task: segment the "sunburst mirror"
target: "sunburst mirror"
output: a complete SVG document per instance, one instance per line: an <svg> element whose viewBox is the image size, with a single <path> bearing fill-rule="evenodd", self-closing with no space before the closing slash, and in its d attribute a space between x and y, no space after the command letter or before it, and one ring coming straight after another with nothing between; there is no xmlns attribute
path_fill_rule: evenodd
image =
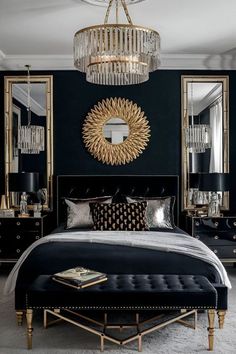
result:
<svg viewBox="0 0 236 354"><path fill-rule="evenodd" d="M83 139L86 147L93 157L104 163L112 165L120 165L129 163L138 157L145 149L148 143L150 136L150 129L148 121L144 113L138 105L126 99L118 98L108 98L103 100L93 107L86 117L83 127Z"/></svg>

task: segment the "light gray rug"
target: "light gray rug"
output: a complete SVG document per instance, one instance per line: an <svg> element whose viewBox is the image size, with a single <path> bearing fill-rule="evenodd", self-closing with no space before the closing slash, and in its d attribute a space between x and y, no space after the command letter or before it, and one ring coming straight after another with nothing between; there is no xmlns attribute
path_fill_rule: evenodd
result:
<svg viewBox="0 0 236 354"><path fill-rule="evenodd" d="M42 318L38 314L34 320L33 345L32 353L39 354L91 354L100 353L99 338L69 324L62 323L44 330L42 326ZM176 324L171 325L161 330L144 337L143 344L143 353L152 354L156 353L161 354L208 353L207 348L208 343L207 338L207 318L206 313L199 314L198 327L196 331ZM26 349L26 344L25 325L19 328L16 324L14 308L14 300L13 295L7 298L2 295L3 285L7 275L0 275L0 354L27 354L31 353ZM224 330L215 329L215 348L214 352L218 354L225 354L236 353L236 268L228 268L229 273L233 288L230 292L229 297L229 310L227 314ZM105 342L105 352L112 354L126 354L137 353L137 343L135 342L123 347L119 347L114 344Z"/></svg>

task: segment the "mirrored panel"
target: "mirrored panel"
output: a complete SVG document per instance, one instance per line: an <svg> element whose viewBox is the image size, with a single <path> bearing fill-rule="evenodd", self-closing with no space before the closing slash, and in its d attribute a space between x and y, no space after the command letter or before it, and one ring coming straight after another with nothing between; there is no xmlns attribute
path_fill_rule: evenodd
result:
<svg viewBox="0 0 236 354"><path fill-rule="evenodd" d="M16 209L19 205L20 192L16 189L12 188L11 184L13 180L19 182L19 173L25 172L25 177L37 178L37 191L30 191L29 195L30 203L39 202L43 205L44 210L52 209L52 186L53 164L53 121L52 98L52 76L36 76L32 75L30 78L25 76L17 77L5 77L5 164L6 198L8 207Z"/></svg>
<svg viewBox="0 0 236 354"><path fill-rule="evenodd" d="M211 199L213 191L219 193L221 209L229 209L229 194L225 184L223 189L222 181L226 178L229 171L229 133L228 129L229 125L228 108L228 77L224 76L210 76L206 77L198 76L183 76L182 79L182 192L182 210L200 209L207 206Z"/></svg>
<svg viewBox="0 0 236 354"><path fill-rule="evenodd" d="M124 119L116 117L112 117L104 124L103 129L103 135L106 139L106 140L112 144L118 144L122 143L126 140L129 135L129 127L127 123L126 123Z"/></svg>

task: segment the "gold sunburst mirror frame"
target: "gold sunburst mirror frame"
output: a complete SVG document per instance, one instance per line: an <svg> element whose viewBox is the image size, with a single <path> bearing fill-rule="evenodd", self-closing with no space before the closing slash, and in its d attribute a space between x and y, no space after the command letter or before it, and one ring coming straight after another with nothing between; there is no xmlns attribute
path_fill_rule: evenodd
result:
<svg viewBox="0 0 236 354"><path fill-rule="evenodd" d="M150 136L150 127L144 112L142 110L138 105L127 99L117 98L107 98L95 105L88 114L83 125L82 133L84 142L86 147L93 157L104 163L111 165L120 165L129 163L138 157L145 149L148 143ZM111 118L120 118L128 125L128 136L123 142L116 144L110 142L104 137L103 130L105 125Z"/></svg>

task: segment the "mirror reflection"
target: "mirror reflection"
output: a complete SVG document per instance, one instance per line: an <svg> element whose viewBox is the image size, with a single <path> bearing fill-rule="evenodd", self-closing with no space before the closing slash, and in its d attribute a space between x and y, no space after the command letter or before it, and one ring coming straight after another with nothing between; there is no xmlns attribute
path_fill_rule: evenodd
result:
<svg viewBox="0 0 236 354"><path fill-rule="evenodd" d="M228 77L189 77L187 76L182 78L183 82L182 100L182 157L183 179L182 183L183 189L183 209L188 209L201 208L209 204L213 192L219 194L219 198L222 208L227 209L229 202L228 194L226 186L222 187L222 181L228 176L224 175L229 172L228 151L228 113L227 109L228 105ZM213 191L208 188L214 184L213 181L219 181L219 187L215 186ZM203 183L207 178L209 181L209 186Z"/></svg>
<svg viewBox="0 0 236 354"><path fill-rule="evenodd" d="M117 117L111 117L106 123L103 127L103 135L107 141L113 144L119 144L124 142L127 138L129 134L129 127L127 123L121 118Z"/></svg>
<svg viewBox="0 0 236 354"><path fill-rule="evenodd" d="M5 125L7 128L5 156L6 184L6 195L8 207L13 208L18 208L20 204L21 193L18 185L16 188L16 183L12 183L13 180L21 178L20 174L24 172L25 179L34 177L37 178L37 190L25 190L21 192L27 192L28 204L41 203L44 209L52 209L52 175L53 171L52 148L52 76L28 76L26 77L5 77Z"/></svg>

